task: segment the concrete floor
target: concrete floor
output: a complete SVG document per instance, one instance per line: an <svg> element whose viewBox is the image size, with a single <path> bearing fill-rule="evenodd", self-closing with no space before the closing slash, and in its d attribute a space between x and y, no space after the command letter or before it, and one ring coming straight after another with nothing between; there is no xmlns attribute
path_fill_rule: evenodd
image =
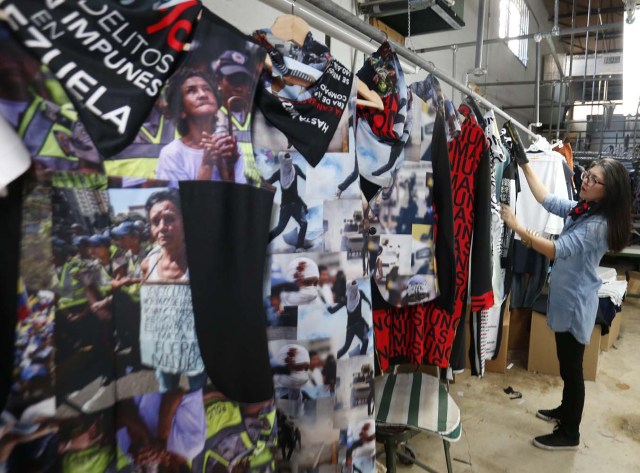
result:
<svg viewBox="0 0 640 473"><path fill-rule="evenodd" d="M623 316L620 337L610 350L600 354L596 382L586 381L586 401L581 430L581 445L579 450L550 452L538 449L531 444L532 437L552 432L553 424L537 419L535 413L537 409L555 407L560 403L562 386L560 377L528 372L524 367L516 365L504 374L488 373L482 380L471 376L468 371L456 377L456 382L450 386L450 391L461 411L463 430L461 440L450 445L454 473L543 473L572 472L625 473L640 472L640 334L640 299L627 298L623 305ZM439 472L446 472L442 442L438 437L421 434L409 442L420 460ZM502 390L508 386L522 393L522 399L512 400ZM398 473L416 473L422 470L415 466L398 465ZM384 455L378 459L384 463Z"/></svg>

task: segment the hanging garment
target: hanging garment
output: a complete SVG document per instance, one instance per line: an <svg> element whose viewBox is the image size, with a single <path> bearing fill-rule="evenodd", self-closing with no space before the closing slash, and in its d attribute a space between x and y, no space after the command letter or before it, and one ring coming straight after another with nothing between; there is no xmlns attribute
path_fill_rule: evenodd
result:
<svg viewBox="0 0 640 473"><path fill-rule="evenodd" d="M131 143L158 98L163 84L176 68L178 57L190 35L196 17L201 10L200 2L193 0L172 2L171 6L151 5L144 3L122 2L110 0L94 4L87 2L50 2L44 6L39 0L4 1L3 7L11 27L21 40L57 78L65 84L70 100L100 153L109 156L121 151Z"/></svg>
<svg viewBox="0 0 640 473"><path fill-rule="evenodd" d="M466 304L471 232L474 225L474 248L482 248L473 252L474 259L471 289L473 309L488 308L493 301L489 279L486 274L487 262L482 263L480 254L486 258L489 253L489 162L485 155L487 146L482 132L472 119L463 122L461 135L449 143L448 157L451 164L451 187L453 195L453 226L455 264L449 267L455 267L454 297L446 298L441 294L440 298L425 304L397 309L376 310L374 314L376 323L376 343L381 369L385 370L390 363L402 362L435 364L442 367L448 367L456 328ZM446 141L445 123L437 118L434 129L432 158L440 154L436 152ZM448 229L438 223L438 236ZM438 259L438 279L440 279L441 261ZM482 207L476 210L475 203Z"/></svg>
<svg viewBox="0 0 640 473"><path fill-rule="evenodd" d="M349 70L333 58L328 59L325 69L320 77L295 73L298 61L291 58L287 62L281 52L268 41L272 36L263 30L254 33L254 37L267 51L272 64L272 71L276 71L277 75L264 73L261 77L263 84L257 91L256 104L271 125L282 131L296 148L312 166L317 165L329 148L335 135L342 116L349 102L349 98L353 84L352 74ZM310 88L287 88L285 93L274 92L274 79L286 78L293 73L298 80L304 80ZM298 93L292 100L290 95ZM292 47L285 50L291 51Z"/></svg>
<svg viewBox="0 0 640 473"><path fill-rule="evenodd" d="M352 466L363 472L373 472L375 468L373 401L373 339L367 245L368 229L365 223L358 175L352 176L356 163L353 125L356 95L356 85L352 74L332 57L328 59L321 75L305 88L278 89L278 78L299 78L306 69L292 58L286 59L279 54L296 49L280 43L277 50L268 34L259 34L260 43L267 48L272 64L287 64L287 72L264 71L255 116L253 142L257 163L267 187L275 191L271 225L268 266L264 302L268 316L267 331L278 413L279 458L284 468L331 468ZM338 121L331 129L318 127L318 120L330 124L328 114Z"/></svg>
<svg viewBox="0 0 640 473"><path fill-rule="evenodd" d="M418 93L408 90L410 104L408 121L414 123L403 151L404 158L393 173L393 182L389 187L381 189L370 200L366 217L370 229L370 267L374 305L378 309L418 304L433 300L442 293L441 301L452 301L454 288L452 265L453 258L451 197L450 186L447 178L450 174L446 148L446 133L442 118L444 106L438 102L438 94L432 88L430 78L423 83L411 85ZM436 232L436 223L443 231Z"/></svg>
<svg viewBox="0 0 640 473"><path fill-rule="evenodd" d="M32 154L34 173L25 181L20 275L25 289L18 298L20 318L2 333L15 331L14 366L1 377L11 376L11 389L2 414L3 432L12 435L28 430L33 437L8 456L7 471L135 471L147 468L187 468L196 461L210 469L232 465L242 469L270 469L273 461L275 409L262 302L261 287L273 193L241 183L250 179L235 166L247 156L229 135L214 127L219 108L213 91L236 79L246 86L248 76L257 79L264 53L243 34L205 10L194 34L193 46L163 90L168 105L156 103L148 122L170 124L184 139L183 144L204 148L198 173L169 181L150 180L126 166L108 178L91 134L65 95L65 84L38 66L23 70L22 84L31 94L18 115L17 130ZM207 143L194 142L189 116L207 117L211 137ZM164 149L180 138L175 132L157 135ZM225 417L221 406L233 406L233 416ZM143 149L134 138L130 156ZM220 60L215 79L207 70ZM250 85L245 101L252 103L253 90ZM23 51L19 62L33 60ZM141 157L155 164L158 158ZM182 112L172 105L184 104ZM187 100L192 92L199 98Z"/></svg>
<svg viewBox="0 0 640 473"><path fill-rule="evenodd" d="M408 140L412 125L411 102L401 66L396 54L391 45L386 40L378 50L366 59L364 64L357 74L358 78L381 97L384 105L383 110L359 106L356 133L356 150L360 173L366 180L376 185L387 188L393 184L396 171L404 159L404 148Z"/></svg>
<svg viewBox="0 0 640 473"><path fill-rule="evenodd" d="M562 142L553 147L552 150L557 152L564 156L566 162L569 167L573 168L574 163L573 156L573 150L570 143L568 142Z"/></svg>
<svg viewBox="0 0 640 473"><path fill-rule="evenodd" d="M526 182L523 172L519 168L519 177L522 184L521 191L518 197L515 209L516 214L524 226L542 234L557 235L561 232L563 225L562 219L546 211L535 199ZM527 156L530 165L536 174L549 191L549 192L567 200L567 188L562 164L565 159L555 151L528 151ZM519 236L515 238L519 240Z"/></svg>
<svg viewBox="0 0 640 473"><path fill-rule="evenodd" d="M513 277L510 304L511 308L531 308L535 300L540 293L547 277L549 262L547 258L531 249L525 248L520 242L519 236L515 235L513 266ZM541 142L538 147L534 146L527 151L527 156L530 165L549 192L564 199L568 199L568 193L563 166L564 158L559 154L550 150L546 143ZM521 191L518 195L515 210L518 217L524 226L540 233L552 236L560 233L563 227L563 219L546 211L536 200L527 184L522 184ZM520 182L526 182L522 169L518 169Z"/></svg>
<svg viewBox="0 0 640 473"><path fill-rule="evenodd" d="M468 282L471 275L471 298L472 310L487 309L493 305L490 275L490 179L486 137L472 117L466 116L460 136L449 143L449 157L451 164L451 176L453 200L455 261L456 279L454 305L450 311L434 302L398 309L387 309L379 318L376 312L376 326L391 327L388 338L390 346L387 361L380 353L380 363L383 370L390 361L405 360L415 364L426 363L448 368L450 362L456 329L464 335L464 331L459 329L465 325L459 323L466 307ZM456 353L457 361L464 364L464 343L461 351ZM473 249L472 274L468 273L473 234ZM395 343L397 339L408 340L402 344Z"/></svg>
<svg viewBox="0 0 640 473"><path fill-rule="evenodd" d="M489 145L489 153L491 169L491 248L492 272L492 289L494 297L494 304L490 309L471 313L470 325L471 329L470 357L472 370L472 374L480 376L484 374L484 361L497 357L502 326L502 307L508 293L505 289L505 278L507 271L501 264L503 237L505 226L500 216L500 204L498 198L498 188L497 175L504 176L503 168L507 159L501 140L493 110L484 115L485 127L485 132ZM505 189L509 198L515 197L515 186L510 186ZM513 194L509 188L513 187Z"/></svg>

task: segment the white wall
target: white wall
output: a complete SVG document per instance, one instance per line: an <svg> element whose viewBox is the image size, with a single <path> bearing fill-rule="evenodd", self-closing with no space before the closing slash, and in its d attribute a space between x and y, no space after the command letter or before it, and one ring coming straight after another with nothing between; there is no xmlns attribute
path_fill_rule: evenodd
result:
<svg viewBox="0 0 640 473"><path fill-rule="evenodd" d="M526 69L504 43L486 44L483 51L483 66L489 73L483 77L470 79L480 85L484 82L531 80L535 80L535 41L529 40L529 61ZM215 13L247 34L259 28L269 27L281 12L257 0L203 0L203 4ZM459 30L412 37L409 45L415 49L475 41L476 35L478 8L478 0L465 0L464 11L464 19L466 26ZM534 85L526 86L487 87L485 94L487 98L499 106L529 104L534 104ZM362 63L365 54L355 52L352 48L332 38L331 48L334 55L344 64L351 68L354 54L356 71ZM485 38L498 38L499 0L486 0ZM475 59L475 47L458 48L456 63L456 79L463 82L465 70L473 68ZM432 61L440 71L451 76L453 68L451 50L423 54L424 59ZM552 24L547 21L549 13L541 0L528 0L533 12L540 22L540 29L545 32L551 29ZM520 109L508 111L517 119L526 124L534 121L534 109ZM422 79L426 74L425 70L407 76L407 81L411 82ZM353 11L353 0L333 0L344 8ZM537 26L531 14L529 31L533 33L537 31ZM324 40L324 33L312 28L312 32L317 39ZM549 51L545 40L541 43L543 56ZM541 93L543 98L551 87L543 87ZM456 104L460 99L460 93L453 95ZM445 92L451 97L451 87L445 87ZM548 119L543 115L543 122Z"/></svg>

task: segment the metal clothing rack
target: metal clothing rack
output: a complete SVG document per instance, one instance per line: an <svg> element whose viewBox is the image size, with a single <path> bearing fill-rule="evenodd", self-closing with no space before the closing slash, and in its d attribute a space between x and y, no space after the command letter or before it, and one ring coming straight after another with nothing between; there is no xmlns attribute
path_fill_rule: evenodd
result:
<svg viewBox="0 0 640 473"><path fill-rule="evenodd" d="M354 30L365 37L380 43L387 40L393 45L398 56L432 74L440 80L450 85L454 88L474 98L476 102L491 110L505 119L509 120L532 140L536 140L538 136L525 126L488 100L471 90L464 84L438 70L435 65L402 45L388 38L386 34L362 20L352 13L336 4L331 0L260 0L263 2L285 13L299 14L315 27L326 33L329 26L335 31L335 25ZM305 8L309 10L314 9L324 14L325 18L331 18L328 21L313 14L305 14ZM365 50L361 44L345 39L351 46L361 51ZM347 33L341 36L346 37L352 36Z"/></svg>

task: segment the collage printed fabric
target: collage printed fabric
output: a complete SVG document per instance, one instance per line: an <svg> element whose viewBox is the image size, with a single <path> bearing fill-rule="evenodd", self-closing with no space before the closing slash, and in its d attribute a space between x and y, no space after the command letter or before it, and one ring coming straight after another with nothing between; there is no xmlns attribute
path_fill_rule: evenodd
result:
<svg viewBox="0 0 640 473"><path fill-rule="evenodd" d="M242 208L270 211L273 193L244 184L259 181L248 145L235 133L248 116L264 53L240 32L205 10L197 25L191 49L174 72L129 146L108 160L92 138L95 125L86 124L69 99L69 83L56 80L62 74L46 67L2 30L3 44L21 67L8 75L18 93L3 102L2 113L10 119L33 156L35 179L27 186L23 211L20 303L12 388L1 418L2 471L110 472L247 470L268 472L275 468L276 418L260 290L267 241L250 255L259 262L255 287L257 306L248 314L246 305L238 304L230 312L224 299L212 311L198 303L204 293L220 294L211 284L233 277L219 272L207 280L209 269L197 263L200 246L186 243L208 237L209 214L189 215L198 209L198 196L181 187L196 179L224 205L244 195L252 198ZM37 18L55 18L56 1L41 6L37 13L26 14L36 1L13 7L34 23L29 28L52 41L84 34L85 42L99 41L98 24L87 9L53 22L55 27L38 29ZM218 361L227 358L257 369L252 379ZM130 13L125 7L102 3L114 22ZM254 231L266 235L269 221L252 221ZM223 252L230 242L216 238L206 241ZM176 16L190 1L162 13ZM250 333L244 335L233 323L237 318ZM212 357L211 345L228 351ZM239 288L243 281L236 278L230 282ZM154 34L143 28L139 34Z"/></svg>
<svg viewBox="0 0 640 473"><path fill-rule="evenodd" d="M385 42L367 59L357 77L382 98L385 107L383 111L358 106L356 133L356 149L359 171L364 180L379 186L378 192L368 198L365 217L370 231L371 275L375 301L380 297L394 307L423 303L434 299L438 294L434 259L433 170L429 152L430 139L435 114L424 120L428 115L421 98L414 99L414 93L406 85L398 57L389 43Z"/></svg>
<svg viewBox="0 0 640 473"><path fill-rule="evenodd" d="M32 170L25 182L13 384L0 418L0 472L45 471L84 472L211 471L371 472L375 471L374 348L378 349L381 365L397 359L448 366L455 330L466 303L471 239L489 244L489 168L486 139L472 117L460 127L452 107L434 87L434 78L411 90L406 86L398 58L386 41L367 61L357 77L384 100L385 111L356 107L357 78L308 33L302 46L276 38L266 29L249 38L193 0L158 2L5 0L9 22L1 24L0 113L11 124L32 156ZM481 253L473 251L472 310L486 309L494 302ZM365 199L360 186L378 189Z"/></svg>
<svg viewBox="0 0 640 473"><path fill-rule="evenodd" d="M386 363L396 360L407 360L416 364L432 364L445 368L454 363L465 365L464 342L462 346L462 353L452 353L454 338L464 334L464 323L460 323L466 307L469 287L471 291L471 310L487 309L493 305L493 296L490 279L486 277L486 268L490 268L490 171L487 153L488 145L483 131L477 124L470 109L462 104L461 111L466 117L459 136L448 143L448 156L451 167L451 189L453 200L453 231L455 263L455 292L451 301L438 300L411 307L391 308L375 312L376 326L384 328L378 341L389 344L385 351L390 355ZM446 143L446 134L442 123L439 134ZM471 245L475 248L486 248L486 251L474 251L472 262ZM470 262L473 272L469 272Z"/></svg>
<svg viewBox="0 0 640 473"><path fill-rule="evenodd" d="M288 56L286 74L264 70L259 95L269 95L257 101L254 126L254 146L257 164L265 180L275 191L269 247L270 278L266 281L265 300L268 322L269 353L274 380L279 431L279 460L292 471L343 471L347 468L371 473L375 468L375 425L373 415L374 377L372 310L371 293L368 273L367 232L355 159L353 122L355 109L355 81L352 74L333 58L329 58L321 75L310 80L305 89L287 86L288 77L300 78L308 67L299 66L294 58ZM329 122L330 115L340 118L334 133L319 128L314 131L326 133L314 146L326 146L326 151L316 164L308 149L296 149L292 136L304 136L313 119ZM285 44L272 45L273 38L264 34L261 39L272 59L293 50L299 58L300 51ZM281 118L272 121L274 107ZM277 111L278 107L292 113L288 116ZM307 37L303 50L313 45ZM285 87L277 87L282 77Z"/></svg>

